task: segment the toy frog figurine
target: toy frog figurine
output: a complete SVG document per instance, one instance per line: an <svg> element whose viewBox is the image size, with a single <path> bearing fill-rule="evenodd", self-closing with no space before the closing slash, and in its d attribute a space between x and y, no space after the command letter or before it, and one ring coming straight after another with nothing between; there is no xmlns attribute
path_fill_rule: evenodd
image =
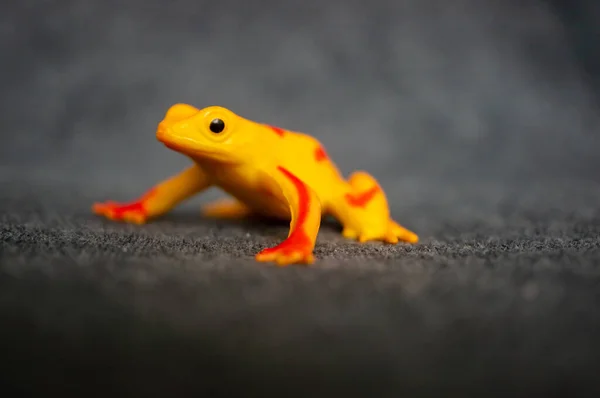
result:
<svg viewBox="0 0 600 398"><path fill-rule="evenodd" d="M411 243L419 241L417 235L401 226L392 219L385 194L375 179L365 171L356 171L345 180L318 140L308 135L248 120L223 107L211 106L201 109L185 104L176 104L170 107L157 127L156 136L165 146L190 158L194 164L178 174L157 184L135 201L128 203L107 202L93 204L93 211L112 220L141 224L166 213L185 200L215 185L232 196L205 205L201 211L206 217L233 218L259 215L291 221L287 238L277 245L263 250L256 254L255 259L260 262L273 262L279 265L314 263L314 248L322 217L330 214L342 224L344 237L362 242L381 241L394 244L400 240Z"/></svg>

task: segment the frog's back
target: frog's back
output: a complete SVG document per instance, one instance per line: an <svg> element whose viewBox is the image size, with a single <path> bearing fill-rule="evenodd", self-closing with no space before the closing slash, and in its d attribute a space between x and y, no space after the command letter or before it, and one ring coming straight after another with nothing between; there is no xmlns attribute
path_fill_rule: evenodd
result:
<svg viewBox="0 0 600 398"><path fill-rule="evenodd" d="M277 162L290 171L313 189L323 199L333 196L336 192L345 182L336 165L329 156L325 148L321 142L313 136L300 132L285 130L277 149Z"/></svg>

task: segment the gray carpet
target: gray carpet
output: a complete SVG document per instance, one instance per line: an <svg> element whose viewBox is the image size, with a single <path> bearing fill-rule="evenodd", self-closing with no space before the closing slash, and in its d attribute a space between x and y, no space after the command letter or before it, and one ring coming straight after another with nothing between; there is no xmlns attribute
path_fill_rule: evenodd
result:
<svg viewBox="0 0 600 398"><path fill-rule="evenodd" d="M597 205L600 188L571 187L584 199L572 200L578 209L553 209L544 198L562 194L554 190L538 191L529 198L505 199L495 211L478 212L476 204L461 216L450 214L451 203L416 208L406 218L421 226L422 242L415 246L360 245L343 241L336 223L325 224L315 251L320 260L310 269L296 267L281 269L253 262L252 253L285 237L285 225L250 222L224 223L200 218L195 207L183 209L144 227L121 225L95 218L87 209L93 197L73 187L59 191L37 187L34 192L6 184L2 188L2 271L0 309L3 322L2 354L10 369L3 374L22 390L75 391L87 394L162 395L190 389L203 392L246 391L243 395L262 396L278 389L284 395L311 396L346 391L364 396L405 393L409 396L440 396L451 392L467 394L502 392L511 396L556 396L598 388L600 317L600 212ZM531 197L540 200L534 207L526 202Z"/></svg>
<svg viewBox="0 0 600 398"><path fill-rule="evenodd" d="M337 394L380 397L455 396L596 396L600 391L600 157L595 80L581 41L583 27L595 25L561 17L555 2L457 1L451 6L442 0L317 2L225 1L118 2L89 0L77 2L20 2L0 13L0 51L11 56L0 61L0 255L1 385L23 395L73 392L88 396L174 396L188 391L207 396L333 396ZM318 239L314 266L279 268L253 262L254 253L286 237L286 225L256 221L222 222L199 217L199 205L220 195L213 191L189 201L170 214L142 227L115 223L91 215L90 205L97 200L129 200L186 165L186 160L160 146L153 137L156 123L170 104L182 101L199 106L221 104L249 118L315 134L345 173L364 168L379 178L388 195L395 219L420 235L419 245L358 244L342 239L337 223L326 220ZM579 17L592 15L591 3L577 2Z"/></svg>

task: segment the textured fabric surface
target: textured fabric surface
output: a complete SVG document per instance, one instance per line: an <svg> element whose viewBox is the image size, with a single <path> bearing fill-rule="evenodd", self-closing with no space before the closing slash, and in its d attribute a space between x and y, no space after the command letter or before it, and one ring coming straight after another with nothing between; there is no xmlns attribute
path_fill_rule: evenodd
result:
<svg viewBox="0 0 600 398"><path fill-rule="evenodd" d="M439 396L454 392L476 394L494 391L513 396L554 396L598 392L600 316L600 235L599 188L572 187L581 197L570 211L553 207L543 199L561 193L551 189L533 194L543 206L528 204L525 198L508 198L494 211L483 211L475 204L463 215L453 216L447 211L461 204L448 202L419 208L407 219L416 220L423 239L417 246L360 245L342 240L336 223L325 224L315 251L320 260L310 269L293 267L282 269L254 263L252 254L286 237L285 225L250 222L223 223L200 218L194 205L145 226L122 225L104 221L88 214L92 196L75 189L36 189L44 194L34 199L27 191L9 185L2 188L0 313L3 323L1 350L8 369L2 374L22 390L77 391L105 396L112 392L128 396L151 393L161 396L186 390L221 393L239 391L254 397L279 391L284 395L319 396L342 392L368 396L397 396Z"/></svg>
<svg viewBox="0 0 600 398"><path fill-rule="evenodd" d="M571 2L567 19L563 2L444 0L291 2L269 1L22 1L2 6L0 45L0 321L1 385L28 393L76 392L90 396L172 396L190 390L212 396L333 396L338 393L364 396L556 396L598 396L600 360L600 167L595 59L585 47L595 29L593 2ZM199 217L199 204L219 196L214 190L191 201L146 226L121 225L91 215L89 206L100 199L128 200L187 165L186 160L156 143L154 129L169 104L224 105L248 118L310 133L321 139L344 173L364 168L377 177L388 194L394 218L421 236L419 245L359 245L341 238L338 224L326 221L318 238L315 266L279 268L253 262L255 252L286 237L286 225L254 221L220 222Z"/></svg>

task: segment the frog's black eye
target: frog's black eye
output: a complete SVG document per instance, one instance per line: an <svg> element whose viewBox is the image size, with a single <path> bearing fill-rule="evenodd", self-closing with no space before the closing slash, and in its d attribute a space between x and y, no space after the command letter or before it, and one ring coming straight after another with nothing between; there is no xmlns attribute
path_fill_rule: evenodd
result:
<svg viewBox="0 0 600 398"><path fill-rule="evenodd" d="M218 133L222 132L225 128L225 124L223 120L217 118L212 120L209 127L212 132L214 133Z"/></svg>

